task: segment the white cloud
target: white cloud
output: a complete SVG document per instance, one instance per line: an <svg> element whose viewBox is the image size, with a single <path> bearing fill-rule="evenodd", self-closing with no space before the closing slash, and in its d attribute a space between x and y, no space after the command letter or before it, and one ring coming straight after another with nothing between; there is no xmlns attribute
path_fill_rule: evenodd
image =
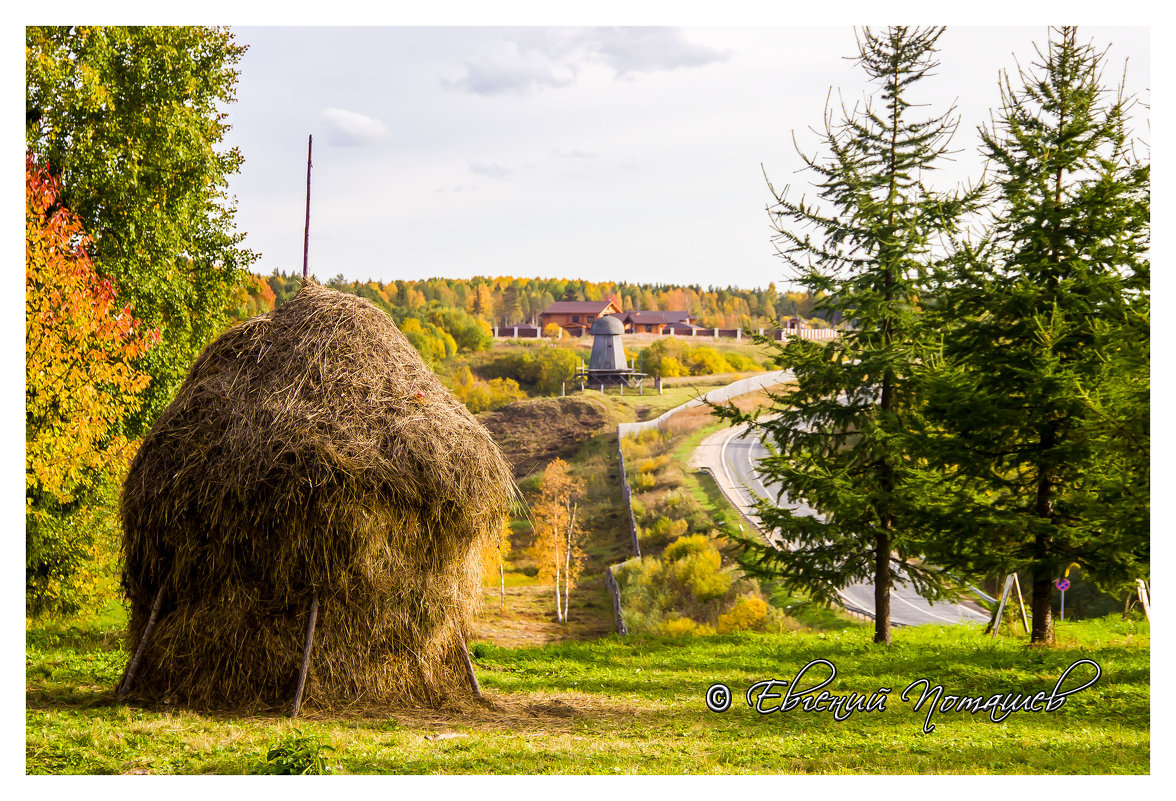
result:
<svg viewBox="0 0 1176 801"><path fill-rule="evenodd" d="M597 158L597 154L592 152L582 151L577 149L565 150L559 148L555 148L551 150L551 155L556 158L569 159L593 159Z"/></svg>
<svg viewBox="0 0 1176 801"><path fill-rule="evenodd" d="M467 163L470 170L474 174L497 178L506 177L515 174L516 170L505 166L495 162L488 162L472 161Z"/></svg>
<svg viewBox="0 0 1176 801"><path fill-rule="evenodd" d="M347 147L362 147L377 144L387 139L390 133L386 125L378 119L356 112L334 108L325 108L322 113L330 127L330 143Z"/></svg>
<svg viewBox="0 0 1176 801"><path fill-rule="evenodd" d="M513 93L524 93L537 88L566 86L575 80L576 66L572 64L563 64L536 49L520 47L519 42L507 41L500 47L466 62L466 76L457 80L443 82L446 88L461 90L475 94L488 96Z"/></svg>
<svg viewBox="0 0 1176 801"><path fill-rule="evenodd" d="M680 29L661 27L614 27L605 29L598 29L594 44L597 56L616 71L619 76L626 76L632 73L662 71L701 66L726 59L730 55L686 41Z"/></svg>
<svg viewBox="0 0 1176 801"><path fill-rule="evenodd" d="M574 83L583 63L604 64L619 77L631 77L636 74L695 67L726 60L730 54L688 42L680 29L664 27L599 27L592 28L525 29L515 32L497 48L465 62L466 75L458 80L444 81L445 87L481 95L524 94L536 89L562 87Z"/></svg>

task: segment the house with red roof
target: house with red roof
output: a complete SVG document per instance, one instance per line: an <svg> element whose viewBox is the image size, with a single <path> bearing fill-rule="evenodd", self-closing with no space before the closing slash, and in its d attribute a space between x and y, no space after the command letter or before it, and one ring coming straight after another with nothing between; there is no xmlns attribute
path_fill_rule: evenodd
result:
<svg viewBox="0 0 1176 801"><path fill-rule="evenodd" d="M540 314L540 325L541 329L552 323L556 323L574 336L580 336L590 329L593 322L602 316L621 313L620 301L611 295L608 299L597 301L556 301Z"/></svg>
<svg viewBox="0 0 1176 801"><path fill-rule="evenodd" d="M679 333L682 328L688 329L692 327L692 318L688 311L650 311L632 310L612 315L619 319L624 326L626 333L647 333L662 334Z"/></svg>

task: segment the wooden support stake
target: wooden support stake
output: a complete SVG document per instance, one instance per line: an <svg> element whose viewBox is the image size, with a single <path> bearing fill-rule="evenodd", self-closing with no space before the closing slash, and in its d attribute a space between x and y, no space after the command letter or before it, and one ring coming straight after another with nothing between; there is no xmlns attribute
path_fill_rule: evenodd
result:
<svg viewBox="0 0 1176 801"><path fill-rule="evenodd" d="M297 717L300 711L313 642L314 633L317 620L318 604L317 591L312 597L306 638L293 707L291 714L292 718Z"/></svg>
<svg viewBox="0 0 1176 801"><path fill-rule="evenodd" d="M1147 584L1141 579L1137 579L1138 596L1144 611L1146 619L1150 622L1150 594Z"/></svg>
<svg viewBox="0 0 1176 801"><path fill-rule="evenodd" d="M459 628L455 628L455 635L465 666L468 679L475 697L482 699L482 695L469 652L466 644Z"/></svg>
<svg viewBox="0 0 1176 801"><path fill-rule="evenodd" d="M620 595L618 586L611 566L606 568L605 575L606 588L610 595L612 602L616 630L619 635L624 636L628 634L626 626L624 622L620 604Z"/></svg>
<svg viewBox="0 0 1176 801"><path fill-rule="evenodd" d="M1031 634L1029 623L1019 584L1019 579L1015 573L1013 574L1014 582L1014 586L1016 590L1019 607L1026 634Z"/></svg>
<svg viewBox="0 0 1176 801"><path fill-rule="evenodd" d="M130 691L132 686L135 675L149 639L156 624L161 606L164 591L162 585L157 591L147 623L141 636L126 675L117 693L117 700L122 701Z"/></svg>
<svg viewBox="0 0 1176 801"><path fill-rule="evenodd" d="M309 233L310 207L311 183L311 161L312 143L313 139L312 135L308 135L307 181L304 238L303 279L306 279L308 275L308 255Z"/></svg>
<svg viewBox="0 0 1176 801"><path fill-rule="evenodd" d="M1002 618L1004 609L1008 599L1015 576L1015 574L1010 574L1006 578L998 607L985 633L991 632L992 636L997 635Z"/></svg>

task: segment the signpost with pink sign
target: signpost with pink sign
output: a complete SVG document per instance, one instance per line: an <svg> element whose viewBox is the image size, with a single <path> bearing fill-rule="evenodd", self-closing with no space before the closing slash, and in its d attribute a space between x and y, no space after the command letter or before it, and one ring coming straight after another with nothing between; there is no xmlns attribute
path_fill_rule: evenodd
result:
<svg viewBox="0 0 1176 801"><path fill-rule="evenodd" d="M1060 578L1054 581L1055 586L1061 593L1061 601L1059 619L1064 621L1064 602L1065 592L1070 586L1070 581L1066 578Z"/></svg>

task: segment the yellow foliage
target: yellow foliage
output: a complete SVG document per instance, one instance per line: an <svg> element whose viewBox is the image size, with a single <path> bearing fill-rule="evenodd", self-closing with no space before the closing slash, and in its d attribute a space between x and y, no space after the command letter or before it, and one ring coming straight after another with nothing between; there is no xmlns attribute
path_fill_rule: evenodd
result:
<svg viewBox="0 0 1176 801"><path fill-rule="evenodd" d="M579 572L582 555L579 551L578 543L582 533L578 520L573 526L572 515L573 507L583 491L583 482L570 476L568 464L561 459L555 459L546 466L539 489L539 497L531 507L535 526L535 540L529 551L536 565L540 582L554 582L558 571L561 580L568 569L566 545L570 528L573 551L570 569L573 586Z"/></svg>
<svg viewBox="0 0 1176 801"><path fill-rule="evenodd" d="M500 569L511 549L509 519L504 518L498 538L488 540L484 543L480 554L483 571L483 583L497 585L501 577Z"/></svg>
<svg viewBox="0 0 1176 801"><path fill-rule="evenodd" d="M668 636L699 636L713 634L715 630L707 625L698 623L688 617L675 617L662 624L659 629L659 633Z"/></svg>
<svg viewBox="0 0 1176 801"><path fill-rule="evenodd" d="M26 503L33 514L33 496L44 495L66 504L105 471L120 469L128 463L134 447L119 433L121 420L138 410L150 377L136 368L134 362L161 338L158 331L144 331L129 305L120 302L112 281L99 275L87 252L91 243L78 217L58 205L60 183L30 157L26 157L26 400L25 409Z"/></svg>
<svg viewBox="0 0 1176 801"><path fill-rule="evenodd" d="M649 473L640 472L632 478L632 488L643 491L651 489L656 485L656 479Z"/></svg>
<svg viewBox="0 0 1176 801"><path fill-rule="evenodd" d="M639 463L637 468L639 473L653 473L670 463L670 454L663 454L663 455L643 460Z"/></svg>
<svg viewBox="0 0 1176 801"><path fill-rule="evenodd" d="M463 402L470 411L476 413L497 409L524 398L525 394L520 388L517 381L507 378L496 378L487 382L475 377L466 363L462 362L458 367L452 381L452 389L456 397Z"/></svg>
<svg viewBox="0 0 1176 801"><path fill-rule="evenodd" d="M661 358L656 367L656 374L664 378L683 376L689 375L689 370L676 358L672 356L666 356Z"/></svg>
<svg viewBox="0 0 1176 801"><path fill-rule="evenodd" d="M679 538L668 546L663 554L666 575L689 592L697 601L705 601L721 597L731 588L732 576L721 568L721 554L705 535L694 535Z"/></svg>
<svg viewBox="0 0 1176 801"><path fill-rule="evenodd" d="M718 633L727 633L737 631L760 629L768 618L768 605L763 599L752 595L744 595L739 598L731 609L718 617L717 624Z"/></svg>

